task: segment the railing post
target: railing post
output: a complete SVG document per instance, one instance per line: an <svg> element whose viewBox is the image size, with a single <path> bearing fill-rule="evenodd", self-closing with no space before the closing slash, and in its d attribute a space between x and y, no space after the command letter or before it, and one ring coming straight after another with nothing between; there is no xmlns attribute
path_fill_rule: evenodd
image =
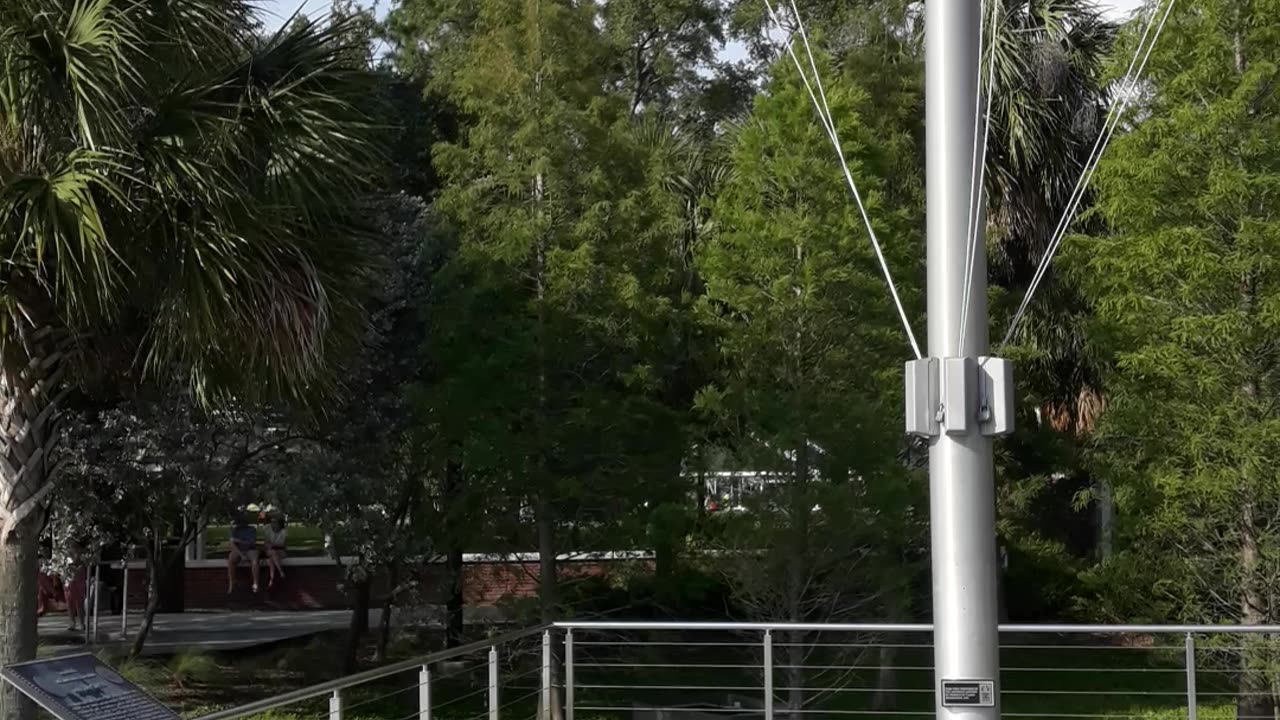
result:
<svg viewBox="0 0 1280 720"><path fill-rule="evenodd" d="M546 630L543 635L542 646L541 691L541 710L540 717L544 720L552 720L552 645L551 630Z"/></svg>
<svg viewBox="0 0 1280 720"><path fill-rule="evenodd" d="M340 690L335 690L332 694L329 701L329 709L328 720L343 720L343 701Z"/></svg>
<svg viewBox="0 0 1280 720"><path fill-rule="evenodd" d="M121 636L122 640L127 640L128 636L128 600L129 578L129 558L132 553L132 548L130 547L125 550L122 562L122 586L121 609Z"/></svg>
<svg viewBox="0 0 1280 720"><path fill-rule="evenodd" d="M419 679L419 707L418 720L431 720L432 714L431 687L431 674L429 665L423 665L420 670Z"/></svg>
<svg viewBox="0 0 1280 720"><path fill-rule="evenodd" d="M765 720L774 720L774 689L773 666L773 643L771 630L765 630L763 641L764 703L764 712Z"/></svg>
<svg viewBox="0 0 1280 720"><path fill-rule="evenodd" d="M574 720L575 691L574 668L574 650L573 629L566 629L565 636L565 720Z"/></svg>
<svg viewBox="0 0 1280 720"><path fill-rule="evenodd" d="M1188 707L1188 720L1197 720L1196 664L1195 641L1193 633L1187 632L1185 640L1185 653L1186 687Z"/></svg>
<svg viewBox="0 0 1280 720"><path fill-rule="evenodd" d="M492 646L490 650L488 660L489 680L488 695L489 701L488 714L489 720L499 720L499 681L498 652L496 646Z"/></svg>

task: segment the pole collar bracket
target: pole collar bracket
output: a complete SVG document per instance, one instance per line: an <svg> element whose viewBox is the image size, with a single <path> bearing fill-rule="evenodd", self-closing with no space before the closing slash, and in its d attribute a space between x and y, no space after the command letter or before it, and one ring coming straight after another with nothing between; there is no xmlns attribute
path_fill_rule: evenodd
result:
<svg viewBox="0 0 1280 720"><path fill-rule="evenodd" d="M976 430L985 436L995 437L1010 434L1014 426L1014 392L1012 362L1005 359L985 356L976 358L970 357L927 358L909 361L905 364L905 407L906 433L922 437L936 437L941 434L966 435Z"/></svg>

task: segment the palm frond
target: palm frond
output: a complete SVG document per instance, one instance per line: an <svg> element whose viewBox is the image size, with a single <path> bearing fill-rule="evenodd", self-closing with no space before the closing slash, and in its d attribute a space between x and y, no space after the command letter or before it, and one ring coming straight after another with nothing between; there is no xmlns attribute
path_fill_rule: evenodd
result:
<svg viewBox="0 0 1280 720"><path fill-rule="evenodd" d="M131 17L110 0L78 0L74 3L28 2L18 4L27 11L15 13L16 22L0 40L0 53L4 53L5 75L19 87L6 98L6 108L22 122L66 126L78 142L91 148L113 144L124 134L122 99L139 80L133 68L140 46L140 37Z"/></svg>
<svg viewBox="0 0 1280 720"><path fill-rule="evenodd" d="M120 273L116 255L109 242L99 197L120 206L128 203L115 177L125 168L116 155L106 151L76 150L62 158L45 172L17 177L0 187L0 226L6 229L8 264L25 270L33 280L58 299L77 321L87 320L111 305Z"/></svg>

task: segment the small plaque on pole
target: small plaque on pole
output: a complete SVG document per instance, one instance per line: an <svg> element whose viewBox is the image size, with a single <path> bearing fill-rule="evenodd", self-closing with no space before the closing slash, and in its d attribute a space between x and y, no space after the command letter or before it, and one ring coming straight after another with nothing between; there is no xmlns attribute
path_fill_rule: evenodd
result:
<svg viewBox="0 0 1280 720"><path fill-rule="evenodd" d="M956 680L943 680L941 687L941 698L943 707L994 707L995 703L994 681Z"/></svg>
<svg viewBox="0 0 1280 720"><path fill-rule="evenodd" d="M0 670L0 676L58 720L180 720L178 715L91 655L84 654L11 665Z"/></svg>

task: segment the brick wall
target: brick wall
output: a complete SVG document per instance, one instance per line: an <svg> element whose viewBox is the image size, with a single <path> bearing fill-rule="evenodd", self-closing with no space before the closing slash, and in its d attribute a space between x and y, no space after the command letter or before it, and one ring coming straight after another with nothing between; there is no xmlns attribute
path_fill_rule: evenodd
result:
<svg viewBox="0 0 1280 720"><path fill-rule="evenodd" d="M216 560L189 562L184 575L185 608L193 611L258 609L265 610L308 610L349 608L349 599L343 589L344 571L332 561L312 558L290 558L285 565L286 577L270 589L266 588L268 575L265 565L261 570L259 595L252 594L249 567L238 567L236 592L228 596L225 564ZM464 600L469 607L492 607L505 599L536 597L540 562L527 556L512 560L480 556L464 563ZM569 558L558 561L559 576L563 579L609 575L627 569L649 569L652 562L643 556ZM446 568L442 563L430 563L421 568L423 595L432 602L443 603ZM129 571L129 608L141 609L146 603L145 569L136 563ZM378 580L372 589L375 606L386 591L385 582Z"/></svg>

